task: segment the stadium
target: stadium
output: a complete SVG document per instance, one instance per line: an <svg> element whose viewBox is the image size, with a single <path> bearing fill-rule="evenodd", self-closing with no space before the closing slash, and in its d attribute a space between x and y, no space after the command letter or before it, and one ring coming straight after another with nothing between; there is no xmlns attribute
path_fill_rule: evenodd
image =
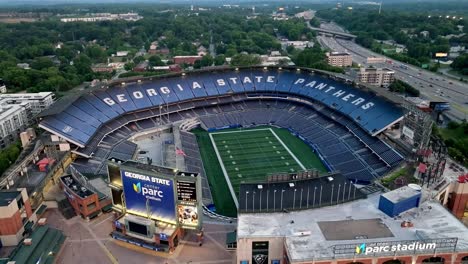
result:
<svg viewBox="0 0 468 264"><path fill-rule="evenodd" d="M315 255L301 254L301 243L315 244L308 240L297 241L287 236L305 237L309 233L300 231L307 225L307 221L290 235L270 227L268 223L280 226L309 218L306 214L340 205L349 211L355 203L370 204L367 193L356 187L370 184L397 168L406 158L383 138L382 132L397 127L404 117L404 109L371 90L356 85L342 78L309 69L292 68L252 67L214 69L150 78L128 80L85 91L72 97L61 100L41 115L40 127L66 142L77 157L72 166L85 175L108 175L107 161L124 163L129 160L200 173L203 208L206 215L238 217L238 262L243 263L269 263L267 259L288 263L335 263L339 254L319 254ZM255 234L251 226L258 226L258 230L275 230L270 233ZM366 213L377 219L382 216L369 209ZM343 218L342 214L333 215L324 213L332 218ZM297 220L290 219L289 214L299 215ZM262 224L266 216L274 221ZM350 260L349 254L342 254L344 259ZM368 258L361 263L375 263ZM417 239L413 236L402 236L406 239ZM338 236L335 240L347 240Z"/></svg>

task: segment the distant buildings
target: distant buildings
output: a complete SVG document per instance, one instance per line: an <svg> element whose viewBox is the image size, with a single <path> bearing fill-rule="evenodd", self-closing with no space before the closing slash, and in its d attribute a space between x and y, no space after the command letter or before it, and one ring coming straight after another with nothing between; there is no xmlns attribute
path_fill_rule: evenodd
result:
<svg viewBox="0 0 468 264"><path fill-rule="evenodd" d="M314 18L316 11L312 10L309 10L295 14L295 17L298 18L302 18L306 20L312 20L310 19Z"/></svg>
<svg viewBox="0 0 468 264"><path fill-rule="evenodd" d="M98 63L100 64L96 64L91 67L91 70L94 72L100 73L101 72L106 72L110 73L114 70L113 67L112 67L107 64L103 63Z"/></svg>
<svg viewBox="0 0 468 264"><path fill-rule="evenodd" d="M348 67L352 66L352 55L346 52L327 52L326 54L328 62L329 65L337 67Z"/></svg>
<svg viewBox="0 0 468 264"><path fill-rule="evenodd" d="M0 105L3 103L11 104L15 104L25 102L29 104L32 114L35 115L41 112L46 109L55 102L55 97L54 93L50 92L41 92L37 93L26 93L4 94L0 95Z"/></svg>
<svg viewBox="0 0 468 264"><path fill-rule="evenodd" d="M194 61L201 60L202 58L202 56L197 55L195 56L177 56L173 57L174 64L188 64L192 65L196 62Z"/></svg>
<svg viewBox="0 0 468 264"><path fill-rule="evenodd" d="M379 69L375 68L361 68L359 72L358 73L358 81L364 83L377 86L387 86L391 84L394 80L395 78L394 76L395 72L387 68L383 68Z"/></svg>
<svg viewBox="0 0 468 264"><path fill-rule="evenodd" d="M116 56L117 57L124 57L128 56L129 52L127 51L117 51Z"/></svg>
<svg viewBox="0 0 468 264"><path fill-rule="evenodd" d="M50 106L55 100L55 95L50 92L43 92L39 93L6 94L0 94L0 149L3 149L14 141L22 131L24 131L31 122L34 116Z"/></svg>
<svg viewBox="0 0 468 264"><path fill-rule="evenodd" d="M291 66L295 65L288 56L275 56L261 55L260 58L262 67L263 66Z"/></svg>
<svg viewBox="0 0 468 264"><path fill-rule="evenodd" d="M133 68L133 71L138 72L144 72L148 69L149 63L148 61L144 61L142 62L141 62Z"/></svg>
<svg viewBox="0 0 468 264"><path fill-rule="evenodd" d="M429 37L429 32L427 31L421 31L420 34L422 37Z"/></svg>
<svg viewBox="0 0 468 264"><path fill-rule="evenodd" d="M284 45L284 47L292 46L296 49L298 49L302 50L309 47L313 47L314 43L309 41L290 41L286 39L282 41L282 45Z"/></svg>
<svg viewBox="0 0 468 264"><path fill-rule="evenodd" d="M108 13L94 13L90 14L86 15L88 16L80 17L73 17L61 18L60 21L65 23L70 22L92 22L105 21L118 20L133 21L137 21L143 18L142 16L138 15L138 13L115 14Z"/></svg>
<svg viewBox="0 0 468 264"><path fill-rule="evenodd" d="M198 47L197 52L198 56L202 56L202 57L206 55L207 55L207 49L202 45Z"/></svg>

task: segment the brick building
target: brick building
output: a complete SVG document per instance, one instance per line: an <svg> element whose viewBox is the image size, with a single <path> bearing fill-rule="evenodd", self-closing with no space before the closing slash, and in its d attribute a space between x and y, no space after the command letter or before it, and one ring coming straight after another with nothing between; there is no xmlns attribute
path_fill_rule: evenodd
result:
<svg viewBox="0 0 468 264"><path fill-rule="evenodd" d="M15 246L24 238L24 234L26 230L31 227L34 222L37 222L37 218L35 214L33 215L30 201L27 192L25 188L18 189L0 190L0 241L3 246Z"/></svg>
<svg viewBox="0 0 468 264"><path fill-rule="evenodd" d="M99 215L101 212L110 210L111 206L111 200L105 195L96 191L91 189L92 187L88 185L85 185L80 182L71 175L65 175L60 178L61 182L61 186L70 203L74 209L76 214L81 216L82 218L89 219L93 218Z"/></svg>
<svg viewBox="0 0 468 264"><path fill-rule="evenodd" d="M197 60L201 60L203 58L200 56L196 56L196 55L194 56L175 56L173 59L175 64L188 64L193 65Z"/></svg>

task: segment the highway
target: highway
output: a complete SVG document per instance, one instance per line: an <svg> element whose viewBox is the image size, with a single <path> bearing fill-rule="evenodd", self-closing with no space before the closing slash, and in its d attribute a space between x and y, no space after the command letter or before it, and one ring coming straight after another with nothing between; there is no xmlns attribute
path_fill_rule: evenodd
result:
<svg viewBox="0 0 468 264"><path fill-rule="evenodd" d="M370 64L377 68L385 67L395 71L395 77L408 83L419 90L422 98L431 101L445 101L450 103L452 109L446 115L451 118L460 121L468 118L468 84L459 81L446 76L427 71L415 66L399 62L379 54L373 52L349 40L337 39L332 37L322 36L317 36L318 42L323 46L335 51L345 51L351 54L354 62L366 66L371 66L365 62L368 57L381 57L392 62ZM345 31L335 24L326 23L321 25L321 27L338 31Z"/></svg>

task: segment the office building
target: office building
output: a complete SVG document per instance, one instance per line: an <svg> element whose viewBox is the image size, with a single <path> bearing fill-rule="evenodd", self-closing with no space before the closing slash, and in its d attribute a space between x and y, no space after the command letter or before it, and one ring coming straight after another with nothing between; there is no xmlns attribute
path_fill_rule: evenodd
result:
<svg viewBox="0 0 468 264"><path fill-rule="evenodd" d="M391 84L395 79L394 75L395 73L394 71L387 68L361 68L359 72L358 73L358 81L364 83L377 86L387 86Z"/></svg>
<svg viewBox="0 0 468 264"><path fill-rule="evenodd" d="M332 52L330 53L326 53L327 58L328 62L329 65L337 67L348 67L352 66L352 55L346 52Z"/></svg>

